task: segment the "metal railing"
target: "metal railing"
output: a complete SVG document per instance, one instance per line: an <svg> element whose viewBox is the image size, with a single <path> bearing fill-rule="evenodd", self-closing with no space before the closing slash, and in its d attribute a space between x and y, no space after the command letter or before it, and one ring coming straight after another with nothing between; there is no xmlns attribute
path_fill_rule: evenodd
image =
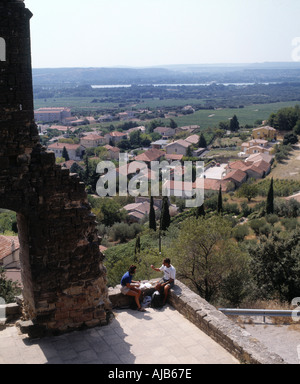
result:
<svg viewBox="0 0 300 384"><path fill-rule="evenodd" d="M294 319L296 317L300 319L300 312L296 310L282 310L260 309L235 309L223 308L219 308L219 312L220 311L226 315L237 316L263 316L265 322L266 317L290 317Z"/></svg>

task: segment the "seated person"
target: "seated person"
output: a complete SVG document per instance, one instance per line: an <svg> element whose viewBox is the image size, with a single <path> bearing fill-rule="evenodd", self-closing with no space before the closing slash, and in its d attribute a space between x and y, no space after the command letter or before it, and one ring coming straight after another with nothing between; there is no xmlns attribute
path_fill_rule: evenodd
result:
<svg viewBox="0 0 300 384"><path fill-rule="evenodd" d="M144 312L146 310L141 307L140 302L141 291L138 287L140 286L140 282L136 281L133 281L132 278L136 271L136 266L132 265L131 265L129 269L123 276L121 280L121 292L125 295L131 296L134 297L138 308L138 311Z"/></svg>
<svg viewBox="0 0 300 384"><path fill-rule="evenodd" d="M163 260L163 265L159 268L155 268L152 264L151 267L152 269L158 272L164 272L164 274L163 278L159 281L160 287L164 288L164 297L163 304L165 304L166 303L169 292L170 289L174 286L176 274L176 270L171 264L171 262L169 258L167 258Z"/></svg>

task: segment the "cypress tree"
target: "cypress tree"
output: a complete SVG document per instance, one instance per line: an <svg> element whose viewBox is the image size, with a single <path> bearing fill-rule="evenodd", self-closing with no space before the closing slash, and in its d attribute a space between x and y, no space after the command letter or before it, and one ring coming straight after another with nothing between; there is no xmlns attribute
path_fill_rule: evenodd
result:
<svg viewBox="0 0 300 384"><path fill-rule="evenodd" d="M170 219L169 206L168 197L164 197L163 200L162 210L161 217L160 229L164 231L167 230L170 225L171 217Z"/></svg>
<svg viewBox="0 0 300 384"><path fill-rule="evenodd" d="M203 134L202 132L199 138L198 144L198 148L205 148L207 147L207 143Z"/></svg>
<svg viewBox="0 0 300 384"><path fill-rule="evenodd" d="M266 208L266 213L269 214L273 214L274 212L274 194L273 181L273 177L271 180L269 189L267 197Z"/></svg>
<svg viewBox="0 0 300 384"><path fill-rule="evenodd" d="M68 161L70 160L68 152L65 146L63 148L62 157L66 160L64 161Z"/></svg>
<svg viewBox="0 0 300 384"><path fill-rule="evenodd" d="M204 217L205 215L204 204L200 205L202 206L197 207L196 212L196 218L200 217Z"/></svg>
<svg viewBox="0 0 300 384"><path fill-rule="evenodd" d="M218 213L222 213L223 209L222 193L222 190L221 185L220 185L218 197L218 201L217 210Z"/></svg>
<svg viewBox="0 0 300 384"><path fill-rule="evenodd" d="M150 204L149 221L149 228L154 230L155 232L156 230L156 222L155 215L154 204L153 197L151 197L150 200Z"/></svg>
<svg viewBox="0 0 300 384"><path fill-rule="evenodd" d="M136 263L137 259L137 254L140 254L141 244L140 239L140 235L138 235L136 239L135 248L135 256L134 260Z"/></svg>
<svg viewBox="0 0 300 384"><path fill-rule="evenodd" d="M230 119L230 123L229 127L230 131L234 132L239 130L240 126L239 128L239 123L236 115L235 114L231 120Z"/></svg>

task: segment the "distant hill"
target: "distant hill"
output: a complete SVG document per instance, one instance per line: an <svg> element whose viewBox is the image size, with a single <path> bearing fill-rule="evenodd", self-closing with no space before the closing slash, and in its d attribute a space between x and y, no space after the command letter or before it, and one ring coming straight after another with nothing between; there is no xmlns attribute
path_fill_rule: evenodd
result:
<svg viewBox="0 0 300 384"><path fill-rule="evenodd" d="M300 82L300 62L292 62L290 63L265 63L243 64L185 65L172 65L156 67L140 68L53 68L33 69L33 80L34 86L55 87L72 87L80 85L85 85L148 84L178 83L182 84L199 83L219 82L223 83L230 82Z"/></svg>
<svg viewBox="0 0 300 384"><path fill-rule="evenodd" d="M164 81L172 76L172 72L168 69L154 68L142 68L138 69L134 68L55 68L51 69L33 69L33 81L35 85L49 85L53 84L78 85L83 85L87 84L91 85L96 84L102 85L109 84L124 84L154 82L164 80Z"/></svg>

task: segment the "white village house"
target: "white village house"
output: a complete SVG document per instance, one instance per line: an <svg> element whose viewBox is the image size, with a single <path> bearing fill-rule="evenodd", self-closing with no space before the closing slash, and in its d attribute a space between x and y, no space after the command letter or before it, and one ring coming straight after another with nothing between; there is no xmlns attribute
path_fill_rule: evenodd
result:
<svg viewBox="0 0 300 384"><path fill-rule="evenodd" d="M48 150L54 152L56 158L58 157L62 157L64 148L65 147L68 153L69 157L70 160L74 160L77 161L81 160L85 151L85 148L80 144L76 144L60 143L56 142L48 146Z"/></svg>

